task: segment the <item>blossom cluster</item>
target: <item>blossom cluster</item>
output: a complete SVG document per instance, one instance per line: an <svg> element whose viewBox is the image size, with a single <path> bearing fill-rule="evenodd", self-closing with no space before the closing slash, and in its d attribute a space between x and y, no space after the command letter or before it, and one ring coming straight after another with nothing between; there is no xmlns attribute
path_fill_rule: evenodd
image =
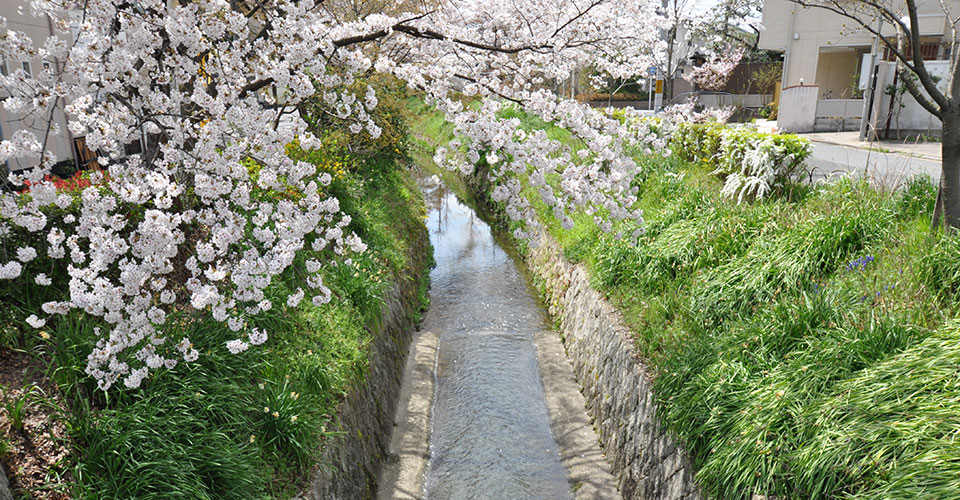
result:
<svg viewBox="0 0 960 500"><path fill-rule="evenodd" d="M726 85L733 73L733 71L739 64L744 54L744 49L736 49L722 53L714 60L705 62L699 66L693 68L689 75L683 76L686 80L695 85L697 89L709 91L720 91L725 89Z"/></svg>
<svg viewBox="0 0 960 500"><path fill-rule="evenodd" d="M506 215L511 219L525 224L515 230L514 237L530 239L538 234L537 218L530 203L521 193L521 177L537 191L540 199L553 210L553 214L566 230L574 226L569 214L578 208L595 217L599 226L609 233L615 220L632 220L637 226L632 238L638 237L643 213L631 207L636 203L636 188L630 185L637 172L637 165L624 148L627 131L620 123L589 107L572 100L556 101L532 92L526 110L548 122L552 122L574 133L585 147L575 151L548 136L544 129L524 130L518 118L504 118L499 115L504 106L498 101L486 100L479 109L458 113L459 103L449 101L440 104L440 108L446 110L460 138L435 153L435 161L466 175L472 174L475 165L482 159L489 168L487 174L495 187L492 192L493 200L504 204Z"/></svg>

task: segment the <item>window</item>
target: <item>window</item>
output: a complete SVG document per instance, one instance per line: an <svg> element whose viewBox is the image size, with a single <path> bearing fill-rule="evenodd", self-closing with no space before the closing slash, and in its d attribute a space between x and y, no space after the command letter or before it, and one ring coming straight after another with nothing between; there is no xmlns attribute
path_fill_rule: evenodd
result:
<svg viewBox="0 0 960 500"><path fill-rule="evenodd" d="M677 68L675 72L674 78L682 78L684 73L684 70L681 68Z"/></svg>
<svg viewBox="0 0 960 500"><path fill-rule="evenodd" d="M21 64L23 70L26 74L28 77L32 77L31 66L29 61L23 61Z"/></svg>
<svg viewBox="0 0 960 500"><path fill-rule="evenodd" d="M42 63L42 67L43 71L47 71L51 69L51 63L47 61L43 61Z"/></svg>
<svg viewBox="0 0 960 500"><path fill-rule="evenodd" d="M8 71L7 64L5 60L0 60L0 73L4 76L8 76Z"/></svg>

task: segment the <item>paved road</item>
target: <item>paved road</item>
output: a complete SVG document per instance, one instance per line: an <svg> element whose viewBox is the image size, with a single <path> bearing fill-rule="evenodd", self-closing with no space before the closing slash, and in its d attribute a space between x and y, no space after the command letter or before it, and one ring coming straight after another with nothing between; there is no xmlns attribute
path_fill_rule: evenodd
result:
<svg viewBox="0 0 960 500"><path fill-rule="evenodd" d="M913 157L892 153L884 153L862 149L817 142L812 142L813 154L807 162L812 171L814 181L848 173L866 174L873 183L887 187L896 187L902 182L916 175L925 174L936 180L940 174L940 161Z"/></svg>

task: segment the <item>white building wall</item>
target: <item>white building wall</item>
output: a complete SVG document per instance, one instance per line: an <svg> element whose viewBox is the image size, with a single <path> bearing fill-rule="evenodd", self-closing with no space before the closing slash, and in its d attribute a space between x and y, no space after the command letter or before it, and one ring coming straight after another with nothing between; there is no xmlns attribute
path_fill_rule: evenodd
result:
<svg viewBox="0 0 960 500"><path fill-rule="evenodd" d="M46 17L34 17L29 14L30 8L24 0L0 0L0 16L6 17L8 29L24 32L38 47L51 33L51 27ZM0 130L4 139L8 139L18 130L29 130L37 136L37 140L42 142L47 129L45 121L47 117L28 115L13 115L0 107ZM47 139L47 150L53 153L58 160L74 159L72 139L67 128L67 119L62 110L64 102L53 118L59 127L59 134L50 133ZM35 77L43 71L45 65L55 65L58 61L44 60L38 57L28 61L4 61L8 74L24 70L23 63L28 63L31 74ZM16 158L8 161L8 165L11 171L35 167L39 159Z"/></svg>
<svg viewBox="0 0 960 500"><path fill-rule="evenodd" d="M891 130L896 130L899 124L899 130L923 132L927 132L937 135L942 128L940 120L925 109L907 92L903 98L903 108L898 109L896 102L892 113ZM929 73L941 78L937 85L938 89L945 92L948 77L949 61L925 61L924 65ZM879 107L873 111L878 116L874 125L880 134L884 130L890 106L891 97L885 94L880 101ZM883 83L878 82L878 92L882 92L887 86L892 84L895 71L895 62L886 62L882 64L887 66ZM924 90L923 95L928 95ZM899 121L897 116L899 110Z"/></svg>
<svg viewBox="0 0 960 500"><path fill-rule="evenodd" d="M802 83L809 85L817 83L817 69L822 48L874 46L875 37L855 21L823 9L802 7L788 0L764 0L762 22L765 28L760 37L758 48L783 51L785 60L782 84L787 87ZM944 9L950 10L950 17L960 16L960 0L917 0L920 35L936 37L948 31ZM900 128L904 130L938 132L941 127L939 120L920 106L910 95L903 98L905 106L899 112ZM890 100L888 96L880 95L870 124L881 131L885 126ZM884 89L893 79L893 63L881 63L884 67L878 74L882 77L877 83L877 92L882 94ZM924 61L931 74L943 75L940 85L944 89L948 65L948 61ZM891 7L895 9L906 9L903 2L890 0ZM886 37L895 33L890 26L881 26L881 31ZM890 127L896 129L896 116Z"/></svg>
<svg viewBox="0 0 960 500"><path fill-rule="evenodd" d="M816 119L817 105L819 90L816 85L789 86L781 91L779 111L777 121L777 126L781 131L795 133L813 132Z"/></svg>

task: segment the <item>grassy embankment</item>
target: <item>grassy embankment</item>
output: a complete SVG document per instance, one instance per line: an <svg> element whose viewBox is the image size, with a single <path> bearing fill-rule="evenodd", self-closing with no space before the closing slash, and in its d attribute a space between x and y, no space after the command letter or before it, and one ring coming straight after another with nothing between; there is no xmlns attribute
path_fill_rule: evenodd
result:
<svg viewBox="0 0 960 500"><path fill-rule="evenodd" d="M786 498L960 499L960 323L955 321L960 287L960 236L930 236L929 225L936 190L929 180L914 180L897 192L881 192L856 179L792 190L790 202L781 197L741 206L720 196L721 181L711 174L713 166L637 155L643 173L636 179L647 224L640 245L631 246L597 230L589 217L577 216L575 229L564 232L541 204L540 216L569 259L587 266L595 286L617 306L634 332L637 352L652 370L663 420L688 448L699 470L698 480L713 498L749 498L754 493ZM436 145L451 137L442 117L419 108L416 127ZM578 147L566 132L516 112L528 128L547 128L553 137Z"/></svg>
<svg viewBox="0 0 960 500"><path fill-rule="evenodd" d="M419 190L405 170L406 156L400 143L367 144L364 154L350 153L342 144L356 138L327 135L323 151L303 152L294 147L288 153L312 162L335 178L327 192L339 198L343 212L353 217L346 231L355 231L370 247L364 254L352 255L352 265L325 266L323 278L335 299L319 308L306 299L291 309L285 298L303 284L303 262L308 258L336 259L328 249L321 253L303 250L297 264L267 288L275 307L249 321L269 332L268 343L233 356L223 344L237 336L224 325L195 314L179 313L163 327L185 333L201 353L200 360L168 370L158 370L137 390L100 391L83 370L96 337L92 330L99 323L74 313L39 332L20 322L41 301L65 296L64 280L42 291L15 281L1 289L6 317L1 353L28 353L60 395L56 398L23 397L29 412L46 413L46 420L65 422L70 455L51 472L48 486L19 494L42 495L43 488L59 488L75 498L167 498L218 499L287 498L299 492L332 425L330 421L342 396L365 377L369 344L378 330L382 297L408 266L409 249L422 237L425 210ZM32 276L41 269L56 271L51 262L38 259L24 275ZM288 196L292 193L258 192L254 196ZM390 113L390 101L383 97L381 112ZM426 288L421 291L421 306L426 307ZM256 175L256 165L250 165L251 175Z"/></svg>

